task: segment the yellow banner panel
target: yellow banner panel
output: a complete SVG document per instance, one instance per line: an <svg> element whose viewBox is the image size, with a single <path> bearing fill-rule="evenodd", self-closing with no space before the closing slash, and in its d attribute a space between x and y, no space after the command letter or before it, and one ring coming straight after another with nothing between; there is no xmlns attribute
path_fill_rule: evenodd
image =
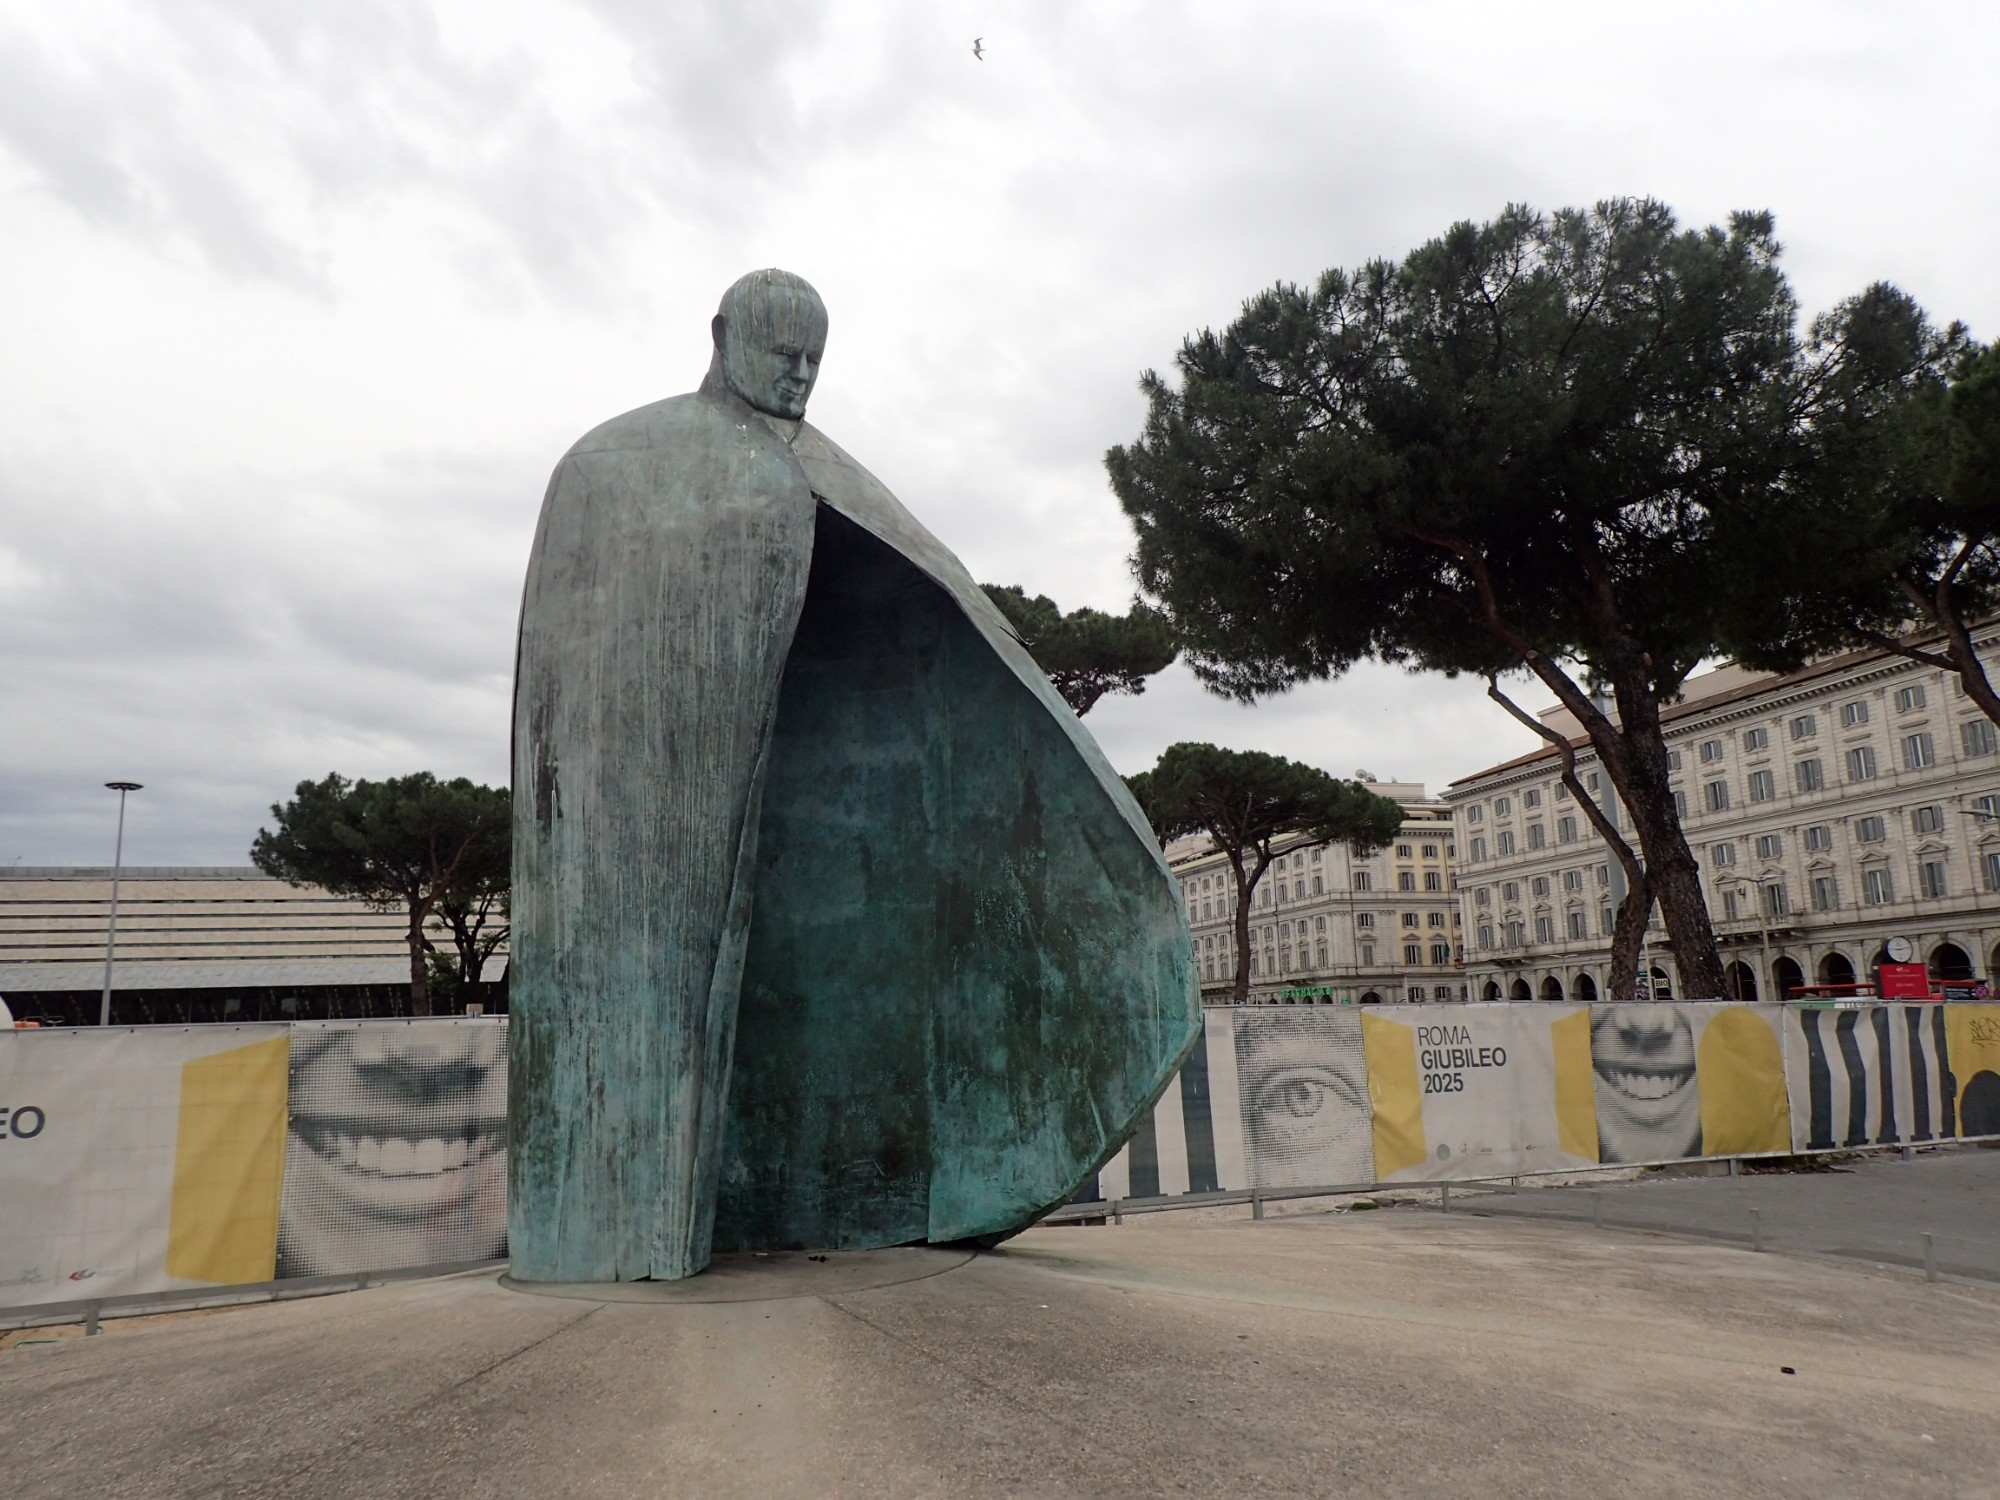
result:
<svg viewBox="0 0 2000 1500"><path fill-rule="evenodd" d="M1708 1019L1697 1048L1697 1076L1702 1133L1701 1152L1709 1156L1789 1151L1792 1147L1789 1104L1780 1041L1770 1018L1748 1007L1731 1007Z"/></svg>
<svg viewBox="0 0 2000 1500"><path fill-rule="evenodd" d="M289 1041L279 1038L193 1060L183 1065L166 1265L169 1277L220 1284L266 1281L274 1277L287 1122Z"/></svg>
<svg viewBox="0 0 2000 1500"><path fill-rule="evenodd" d="M1414 1032L1411 1027L1365 1013L1361 1016L1373 1124L1374 1174L1377 1180L1388 1179L1393 1173L1426 1161L1427 1151Z"/></svg>
<svg viewBox="0 0 2000 1500"><path fill-rule="evenodd" d="M1945 1007L1948 1063L1956 1085L1956 1128L1960 1137L2000 1134L2000 1005L1951 1004Z"/></svg>
<svg viewBox="0 0 2000 1500"><path fill-rule="evenodd" d="M1591 1044L1591 1014L1587 1008L1550 1023L1553 1043L1558 1144L1561 1151L1588 1161L1599 1161L1594 1078Z"/></svg>

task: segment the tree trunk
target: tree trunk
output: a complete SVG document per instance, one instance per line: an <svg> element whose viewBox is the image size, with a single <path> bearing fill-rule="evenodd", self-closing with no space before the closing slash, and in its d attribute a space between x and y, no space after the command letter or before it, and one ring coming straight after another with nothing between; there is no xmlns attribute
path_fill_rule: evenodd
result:
<svg viewBox="0 0 2000 1500"><path fill-rule="evenodd" d="M1721 959L1701 884L1699 868L1682 830L1674 803L1659 708L1641 671L1622 672L1612 683L1619 710L1619 737L1622 743L1623 784L1617 787L1637 830L1646 861L1646 884L1659 904L1680 972L1683 999L1721 999L1725 992Z"/></svg>
<svg viewBox="0 0 2000 1500"><path fill-rule="evenodd" d="M1261 851L1255 867L1247 876L1242 864L1242 850L1235 848L1226 848L1235 877L1236 909L1233 923L1236 945L1232 998L1232 1004L1241 1005L1247 1002L1250 974L1251 943L1249 939L1251 895L1257 882L1270 864L1269 856Z"/></svg>
<svg viewBox="0 0 2000 1500"><path fill-rule="evenodd" d="M1635 882L1628 871L1628 896L1615 915L1607 999L1619 1004L1636 1000L1636 980L1644 945L1645 932L1653 906L1652 894L1642 871Z"/></svg>
<svg viewBox="0 0 2000 1500"><path fill-rule="evenodd" d="M409 919L407 933L410 968L410 1011L413 1016L428 1016L432 1013L429 992L427 966L427 954L423 928L428 911L427 904L413 901L408 908Z"/></svg>

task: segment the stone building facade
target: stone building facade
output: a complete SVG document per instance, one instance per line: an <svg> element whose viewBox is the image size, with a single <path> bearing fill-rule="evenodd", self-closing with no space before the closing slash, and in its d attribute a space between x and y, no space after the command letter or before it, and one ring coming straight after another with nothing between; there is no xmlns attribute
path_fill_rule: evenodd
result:
<svg viewBox="0 0 2000 1500"><path fill-rule="evenodd" d="M1275 859L1253 893L1250 928L1252 941L1251 1004L1312 1004L1429 1002L1465 998L1457 961L1461 917L1451 888L1454 857L1451 809L1427 797L1421 784L1376 782L1370 788L1401 803L1405 814L1397 841L1377 854L1358 859L1342 846L1313 846L1302 838L1279 839ZM1186 904L1205 1004L1230 1003L1234 972L1234 878L1226 856L1200 838L1181 841L1167 851Z"/></svg>
<svg viewBox="0 0 2000 1500"><path fill-rule="evenodd" d="M1859 651L1781 677L1729 667L1689 681L1683 701L1664 715L1673 783L1720 943L1731 997L1771 999L1808 985L1870 983L1893 938L1930 967L1934 980L1975 980L2000 969L2000 734L1948 673L1888 653ZM1467 978L1473 998L1597 999L1607 980L1614 882L1607 849L1557 780L1557 753L1552 749L1489 768L1452 785L1443 799L1455 812ZM1669 993L1683 993L1671 949L1657 914L1648 932L1647 967ZM1579 774L1602 795L1595 755L1579 749ZM2000 655L2000 627L1982 632L1981 656ZM1567 733L1578 726L1553 710L1545 721Z"/></svg>

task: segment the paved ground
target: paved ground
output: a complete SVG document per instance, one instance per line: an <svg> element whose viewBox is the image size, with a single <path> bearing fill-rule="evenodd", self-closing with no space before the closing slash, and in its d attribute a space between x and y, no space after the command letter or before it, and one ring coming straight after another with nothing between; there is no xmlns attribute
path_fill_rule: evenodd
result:
<svg viewBox="0 0 2000 1500"><path fill-rule="evenodd" d="M1464 1211L1589 1221L1600 1211L1606 1225L1692 1234L1748 1246L1752 1237L1752 1209L1756 1209L1765 1250L1843 1256L1876 1264L1919 1268L1924 1264L1923 1232L1931 1232L1939 1274L2000 1282L2000 1151L1958 1146L1903 1161L1894 1156L1872 1156L1825 1171L1695 1178L1651 1174L1636 1181L1490 1194L1472 1190L1454 1196L1454 1207Z"/></svg>
<svg viewBox="0 0 2000 1500"><path fill-rule="evenodd" d="M1928 1284L1906 1272L1530 1218L1404 1211L1197 1223L1164 1214L1117 1227L1039 1229L991 1256L906 1252L884 1271L777 1256L666 1301L602 1303L520 1294L486 1274L174 1320L147 1329L0 1351L0 1491L25 1497L734 1496L1435 1496L1598 1495L1970 1496L2000 1491L2000 1287Z"/></svg>

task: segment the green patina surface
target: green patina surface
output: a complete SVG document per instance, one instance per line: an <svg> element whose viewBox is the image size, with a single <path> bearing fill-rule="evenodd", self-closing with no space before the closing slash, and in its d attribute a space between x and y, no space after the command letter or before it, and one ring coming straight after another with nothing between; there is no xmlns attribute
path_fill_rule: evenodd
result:
<svg viewBox="0 0 2000 1500"><path fill-rule="evenodd" d="M785 673L767 775L714 1248L860 1247L1005 1234L1070 1196L1151 1100L1191 1039L1177 905L1162 901L1157 865L1041 701L1001 662L943 589L862 527L821 506L808 594Z"/></svg>

